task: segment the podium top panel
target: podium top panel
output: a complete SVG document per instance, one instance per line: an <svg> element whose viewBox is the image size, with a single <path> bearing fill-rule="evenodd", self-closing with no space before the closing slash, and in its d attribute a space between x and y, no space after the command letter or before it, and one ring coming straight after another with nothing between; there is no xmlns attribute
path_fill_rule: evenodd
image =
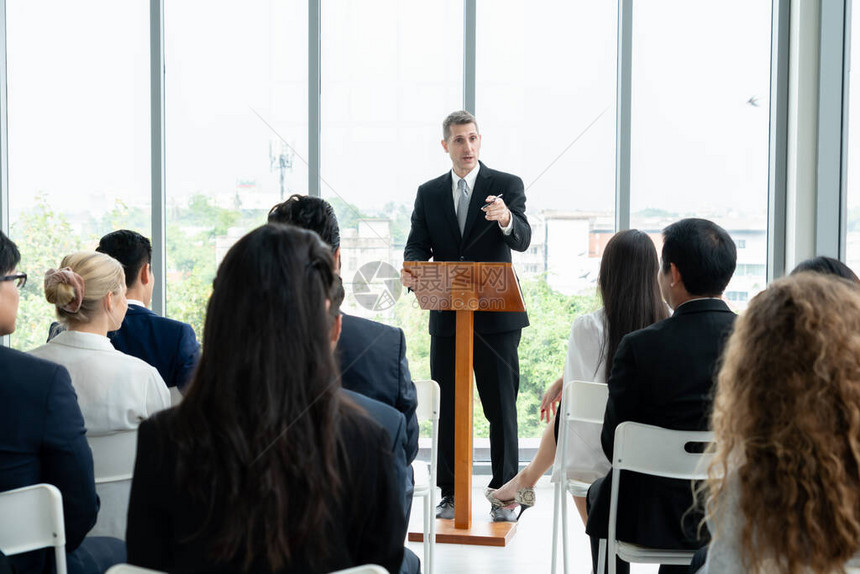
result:
<svg viewBox="0 0 860 574"><path fill-rule="evenodd" d="M420 307L426 310L459 311L524 312L525 305L519 284L511 264L502 262L444 262L404 261L403 267L417 277L417 285L414 290Z"/></svg>

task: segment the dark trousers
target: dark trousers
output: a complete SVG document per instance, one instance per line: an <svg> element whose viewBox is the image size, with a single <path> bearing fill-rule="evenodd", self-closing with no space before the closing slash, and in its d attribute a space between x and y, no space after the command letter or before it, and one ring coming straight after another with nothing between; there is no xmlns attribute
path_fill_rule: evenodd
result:
<svg viewBox="0 0 860 574"><path fill-rule="evenodd" d="M522 330L508 332L492 334L475 333L473 358L475 379L484 414L490 424L490 448L492 473L491 488L499 488L518 473L518 438L516 402L519 385L518 347ZM441 489L443 496L454 495L454 482L455 350L455 338L432 336L430 354L431 376L440 385L441 395L439 434L439 452L437 464L437 484Z"/></svg>

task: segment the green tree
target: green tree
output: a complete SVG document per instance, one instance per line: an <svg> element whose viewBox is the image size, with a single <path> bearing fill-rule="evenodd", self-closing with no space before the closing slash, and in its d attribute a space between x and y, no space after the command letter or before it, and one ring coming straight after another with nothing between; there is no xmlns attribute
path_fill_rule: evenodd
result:
<svg viewBox="0 0 860 574"><path fill-rule="evenodd" d="M82 249L84 242L74 230L65 216L54 211L44 194L36 195L34 208L23 213L10 229L11 239L16 242L22 257L19 269L28 274L28 282L21 294L16 329L11 338L11 343L14 348L21 350L30 350L44 343L47 337L49 326L56 318L54 308L45 300L42 279L44 272L51 268L57 268L64 256Z"/></svg>

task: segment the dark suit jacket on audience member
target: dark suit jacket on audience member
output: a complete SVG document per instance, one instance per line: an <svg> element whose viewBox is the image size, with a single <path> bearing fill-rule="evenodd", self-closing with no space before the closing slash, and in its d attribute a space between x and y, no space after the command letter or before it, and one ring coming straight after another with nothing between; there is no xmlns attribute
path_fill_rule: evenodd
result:
<svg viewBox="0 0 860 574"><path fill-rule="evenodd" d="M414 487L411 464L407 459L407 448L406 425L404 415L388 405L353 391L345 389L342 391L358 405L363 408L372 419L385 429L391 440L390 444L395 474L395 483L402 501L404 518L408 525L411 510ZM409 548L404 548L404 560L400 570L400 574L418 574L420 567L420 563L416 555Z"/></svg>
<svg viewBox="0 0 860 574"><path fill-rule="evenodd" d="M75 550L96 522L98 503L94 481L92 455L85 436L84 421L68 373L64 367L0 346L0 492L40 483L52 483L62 492L67 552ZM8 558L20 574L42 572L49 553L46 549Z"/></svg>
<svg viewBox="0 0 860 574"><path fill-rule="evenodd" d="M723 301L714 299L696 299L679 306L672 317L623 337L616 353L608 385L609 393L601 439L604 451L611 462L616 428L621 422L632 421L678 430L706 430L711 409L711 398L720 356L736 316ZM687 517L682 531L682 517L692 504L690 483L626 473L622 476L618 508L617 535L620 540L656 547L670 548L699 547L702 543L693 539L700 515ZM612 470L602 482L589 515L587 531L590 536L605 537L607 533Z"/></svg>
<svg viewBox="0 0 860 574"><path fill-rule="evenodd" d="M359 317L342 314L342 329L337 348L340 363L342 387L395 408L405 416L407 436L406 461L410 465L418 453L418 425L415 413L417 405L416 388L412 381L406 356L406 344L404 334L401 329Z"/></svg>
<svg viewBox="0 0 860 574"><path fill-rule="evenodd" d="M144 307L130 304L120 330L107 334L113 345L119 351L137 357L156 368L168 387L178 387L181 391L189 381L197 364L200 347L192 327L188 324L161 316Z"/></svg>
<svg viewBox="0 0 860 574"><path fill-rule="evenodd" d="M290 567L281 571L287 573L328 572L368 563L380 564L391 573L397 573L402 563L406 525L402 510L402 491L396 483L390 451L391 439L379 425L356 412L341 417L341 439L345 447L336 463L345 488L343 499L329 498L331 522L320 535L328 544L322 559L321 571L312 569L302 548L297 549ZM171 436L177 410L171 409L158 414L140 424L134 475L129 505L127 537L128 562L135 565L169 572L234 572L241 569L242 556L230 564L213 565L210 555L213 539L209 536L193 536L206 521L208 509L176 483L177 447ZM292 498L303 495L291 485L286 485ZM262 563L254 563L250 571L267 571Z"/></svg>

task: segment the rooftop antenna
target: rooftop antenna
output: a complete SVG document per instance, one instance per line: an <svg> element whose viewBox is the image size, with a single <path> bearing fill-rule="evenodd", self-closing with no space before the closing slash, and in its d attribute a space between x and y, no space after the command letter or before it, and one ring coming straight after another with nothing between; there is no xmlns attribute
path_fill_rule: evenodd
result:
<svg viewBox="0 0 860 574"><path fill-rule="evenodd" d="M274 153L272 140L269 141L269 147L270 171L277 169L279 173L280 197L280 201L283 202L285 198L285 173L287 170L292 171L294 155L293 149L280 139L276 144L279 149L277 154Z"/></svg>

